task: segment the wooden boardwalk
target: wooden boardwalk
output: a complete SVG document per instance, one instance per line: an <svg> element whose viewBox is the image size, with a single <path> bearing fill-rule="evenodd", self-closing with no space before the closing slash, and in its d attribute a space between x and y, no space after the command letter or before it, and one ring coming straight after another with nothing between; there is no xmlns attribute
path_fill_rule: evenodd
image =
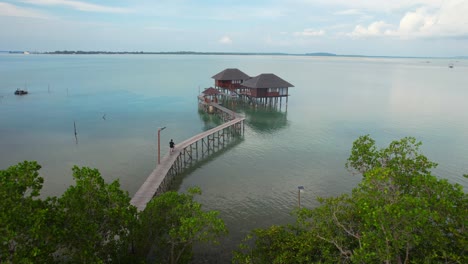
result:
<svg viewBox="0 0 468 264"><path fill-rule="evenodd" d="M139 211L144 210L148 202L157 194L166 191L167 185L167 179L168 175L173 176L172 173L173 167L179 162L179 158L188 147L191 153L193 143L198 145L198 141L225 130L243 123L245 118L230 110L217 104L201 102L207 106L213 106L215 109L223 114L223 119L227 119L228 121L214 128L194 136L176 145L172 154L168 153L162 158L160 163L147 178L143 184L135 194L131 200L131 204L137 207Z"/></svg>

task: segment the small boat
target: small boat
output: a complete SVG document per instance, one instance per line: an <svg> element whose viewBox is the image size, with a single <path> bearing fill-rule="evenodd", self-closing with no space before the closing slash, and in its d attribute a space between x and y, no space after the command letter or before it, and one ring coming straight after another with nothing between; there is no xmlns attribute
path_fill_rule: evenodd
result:
<svg viewBox="0 0 468 264"><path fill-rule="evenodd" d="M18 89L13 93L16 95L24 95L28 94L28 91L20 89Z"/></svg>
<svg viewBox="0 0 468 264"><path fill-rule="evenodd" d="M448 67L450 68L454 68L454 64L452 63L450 63Z"/></svg>

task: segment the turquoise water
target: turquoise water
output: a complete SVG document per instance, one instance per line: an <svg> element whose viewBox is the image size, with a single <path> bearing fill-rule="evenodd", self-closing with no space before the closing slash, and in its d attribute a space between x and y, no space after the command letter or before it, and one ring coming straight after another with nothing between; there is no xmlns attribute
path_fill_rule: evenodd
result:
<svg viewBox="0 0 468 264"><path fill-rule="evenodd" d="M198 112L196 97L199 90L214 85L211 76L226 68L238 68L250 75L272 72L293 84L287 110L281 113L237 108L247 119L244 139L218 156L182 178L176 188L183 191L192 186L200 186L204 193L199 199L207 209L219 210L231 232L221 249L201 249L208 254L218 254L221 259L229 257L229 251L252 228L285 223L292 219L289 213L297 205L297 186L304 185L306 192L301 195L303 206L312 207L316 205L315 196L330 196L350 191L361 179L349 174L344 167L353 142L359 135L370 134L381 147L404 136L413 136L423 142L422 152L440 165L433 173L468 188L467 180L461 176L468 171L468 61L441 59L392 59L276 56L132 55L18 55L0 54L0 170L23 160L37 160L43 167L40 174L45 178L44 194L59 195L72 183L71 168L73 164L98 168L107 180L119 179L123 188L133 195L156 164L156 136L158 127L168 127L160 134L164 152L171 137L177 143L215 124L205 122ZM27 88L29 95L20 97L12 95L15 88ZM78 145L74 139L73 122L77 125ZM454 62L455 68L449 69L448 64Z"/></svg>

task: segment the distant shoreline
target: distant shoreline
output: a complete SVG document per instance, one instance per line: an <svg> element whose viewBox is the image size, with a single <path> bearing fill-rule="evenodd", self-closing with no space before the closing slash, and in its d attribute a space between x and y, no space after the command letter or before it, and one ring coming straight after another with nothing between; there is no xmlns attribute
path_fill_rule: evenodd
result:
<svg viewBox="0 0 468 264"><path fill-rule="evenodd" d="M141 51L137 52L125 51L120 52L110 51L74 51L62 50L64 51L42 52L14 51L0 51L0 53L19 54L25 54L23 53L32 54L65 55L230 55L253 56L283 56L328 57L341 57L364 58L399 58L422 59L468 59L468 56L437 57L423 56L405 56L365 55L338 54L322 52L310 53L289 53L273 52L269 53L253 52L204 52L186 51L164 52L145 52Z"/></svg>

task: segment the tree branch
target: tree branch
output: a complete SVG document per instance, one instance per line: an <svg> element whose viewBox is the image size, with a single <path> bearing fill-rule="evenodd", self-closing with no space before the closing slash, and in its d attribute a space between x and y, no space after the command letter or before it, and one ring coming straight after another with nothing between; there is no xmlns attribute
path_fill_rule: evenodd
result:
<svg viewBox="0 0 468 264"><path fill-rule="evenodd" d="M360 249L361 248L361 244L360 237L347 229L346 228L343 224L342 225L336 216L336 212L333 212L333 218L336 224L340 227L349 235L357 239L359 244Z"/></svg>
<svg viewBox="0 0 468 264"><path fill-rule="evenodd" d="M346 258L349 258L352 254L353 253L349 250L345 250L341 247L339 246L337 242L330 240L327 239L319 235L316 235L318 238L323 240L334 245L339 250L342 255L346 256Z"/></svg>
<svg viewBox="0 0 468 264"><path fill-rule="evenodd" d="M406 251L405 261L404 262L405 264L409 262L409 249L410 247L409 242L407 242Z"/></svg>

